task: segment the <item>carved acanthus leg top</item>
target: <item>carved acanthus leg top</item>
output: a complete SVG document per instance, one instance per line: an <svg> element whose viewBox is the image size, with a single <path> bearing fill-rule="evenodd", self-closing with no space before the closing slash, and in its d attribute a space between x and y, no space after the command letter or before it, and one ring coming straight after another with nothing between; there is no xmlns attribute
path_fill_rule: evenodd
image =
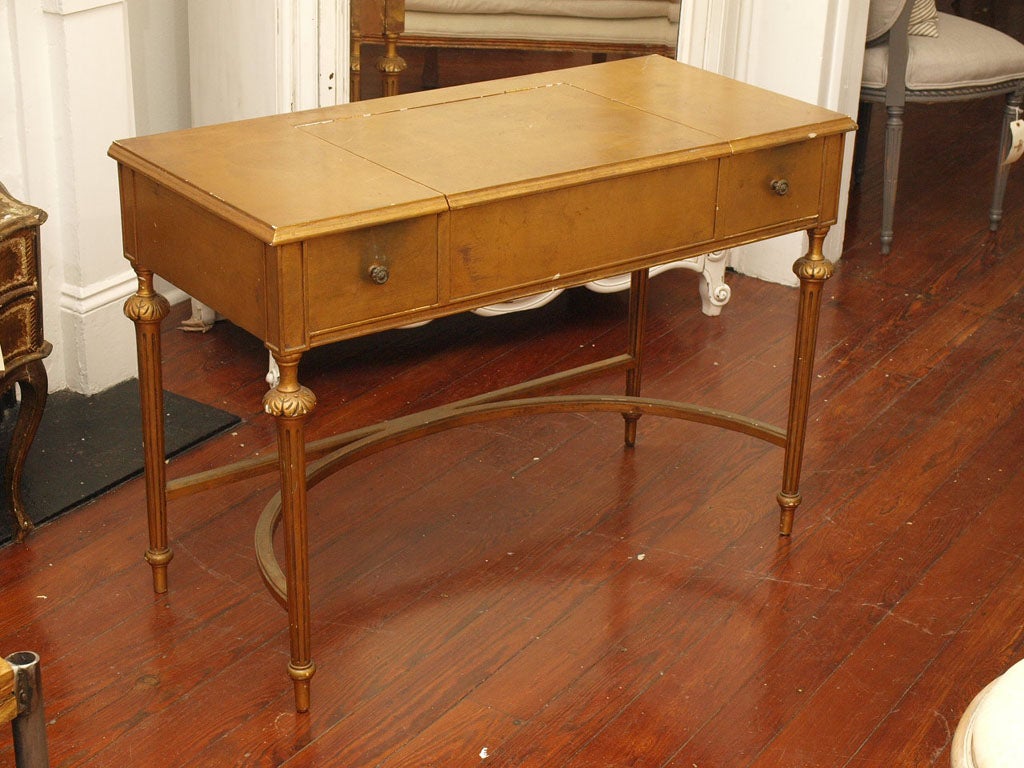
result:
<svg viewBox="0 0 1024 768"><path fill-rule="evenodd" d="M295 391L281 390L285 373L281 370L281 380L277 386L267 392L263 400L264 409L267 414L276 417L302 417L312 412L315 406L316 398L312 391L305 387L298 387Z"/></svg>
<svg viewBox="0 0 1024 768"><path fill-rule="evenodd" d="M386 35L386 44L385 55L378 59L377 68L381 74L383 96L392 96L399 94L399 79L401 75L407 68L407 63L398 53L397 47L398 35L390 33Z"/></svg>
<svg viewBox="0 0 1024 768"><path fill-rule="evenodd" d="M313 392L298 383L299 355L274 355L280 369L280 382L264 396L263 404L266 412L275 417L278 433L278 446L285 553L285 571L291 656L288 669L294 688L296 711L307 712L310 705L310 681L315 671L311 653L308 545L308 524L306 494L304 420L315 407L316 399Z"/></svg>
<svg viewBox="0 0 1024 768"><path fill-rule="evenodd" d="M800 294L787 426L782 488L777 498L780 506L780 535L791 534L795 511L800 503L799 482L808 417L822 285L833 273L835 266L824 258L822 248L829 227L809 231L810 245L808 254L795 262L793 269L800 281Z"/></svg>
<svg viewBox="0 0 1024 768"><path fill-rule="evenodd" d="M161 322L169 312L169 302L154 290L152 272L136 267L138 278L138 291L125 302L124 313L135 324L143 438L149 543L145 557L152 567L154 590L159 593L167 592L167 566L173 556L168 544L166 504L166 484L164 422L160 330Z"/></svg>
<svg viewBox="0 0 1024 768"><path fill-rule="evenodd" d="M805 282L813 282L822 283L831 277L834 272L834 264L819 254L817 258L810 254L799 259L794 264L793 271L801 281L801 288ZM824 234L820 238L824 240Z"/></svg>

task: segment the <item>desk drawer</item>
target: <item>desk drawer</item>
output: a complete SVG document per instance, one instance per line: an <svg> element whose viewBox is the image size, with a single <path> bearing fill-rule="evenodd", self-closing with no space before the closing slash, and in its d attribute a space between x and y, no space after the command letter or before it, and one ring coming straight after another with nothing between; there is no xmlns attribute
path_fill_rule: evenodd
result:
<svg viewBox="0 0 1024 768"><path fill-rule="evenodd" d="M36 285L35 248L35 229L27 228L16 232L9 237L0 241L0 294L17 288Z"/></svg>
<svg viewBox="0 0 1024 768"><path fill-rule="evenodd" d="M820 203L823 139L819 139L723 158L720 179L719 219L716 225L716 236L723 238L817 215Z"/></svg>
<svg viewBox="0 0 1024 768"><path fill-rule="evenodd" d="M18 357L38 350L43 341L38 298L33 294L28 294L12 301L0 309L0 347L7 362L12 364Z"/></svg>
<svg viewBox="0 0 1024 768"><path fill-rule="evenodd" d="M612 267L643 257L709 241L713 236L718 165L713 159L687 164L454 210L451 217L450 289L453 300L535 285L540 288L558 279ZM644 206L635 205L642 198Z"/></svg>
<svg viewBox="0 0 1024 768"><path fill-rule="evenodd" d="M304 255L308 301L309 331L314 335L326 333L352 324L427 307L437 303L437 216L427 216L314 239L306 242Z"/></svg>

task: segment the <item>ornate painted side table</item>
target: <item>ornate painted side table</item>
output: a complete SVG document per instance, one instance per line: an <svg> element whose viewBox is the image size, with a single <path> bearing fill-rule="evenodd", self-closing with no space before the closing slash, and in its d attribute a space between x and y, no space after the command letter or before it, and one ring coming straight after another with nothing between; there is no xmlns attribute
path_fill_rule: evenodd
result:
<svg viewBox="0 0 1024 768"><path fill-rule="evenodd" d="M4 479L15 521L15 538L20 541L33 526L24 508L20 486L24 463L41 421L47 397L48 381L43 361L51 352L51 344L43 339L42 303L40 273L39 228L48 216L43 210L16 200L0 184L0 351L3 367L0 377L0 393L6 393L16 384L20 386L21 403L8 452Z"/></svg>

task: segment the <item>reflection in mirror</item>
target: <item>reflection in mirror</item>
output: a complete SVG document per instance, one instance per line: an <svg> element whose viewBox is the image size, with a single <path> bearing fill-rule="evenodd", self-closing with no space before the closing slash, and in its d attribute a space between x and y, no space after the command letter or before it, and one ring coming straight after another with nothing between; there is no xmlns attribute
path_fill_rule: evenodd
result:
<svg viewBox="0 0 1024 768"><path fill-rule="evenodd" d="M483 4L480 0L351 0L351 99L355 100L561 68L621 57L655 54L675 57L679 30L680 0L492 0Z"/></svg>

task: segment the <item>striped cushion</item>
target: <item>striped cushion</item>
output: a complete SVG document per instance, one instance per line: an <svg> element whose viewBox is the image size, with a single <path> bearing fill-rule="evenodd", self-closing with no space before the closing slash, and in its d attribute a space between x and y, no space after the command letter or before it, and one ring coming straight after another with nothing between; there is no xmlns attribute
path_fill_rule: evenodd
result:
<svg viewBox="0 0 1024 768"><path fill-rule="evenodd" d="M909 34L931 37L938 37L937 19L938 14L935 0L914 0L909 21Z"/></svg>
<svg viewBox="0 0 1024 768"><path fill-rule="evenodd" d="M889 31L908 2L912 2L909 24L909 34L932 37L938 36L936 0L870 0L866 39L869 43L882 37Z"/></svg>

